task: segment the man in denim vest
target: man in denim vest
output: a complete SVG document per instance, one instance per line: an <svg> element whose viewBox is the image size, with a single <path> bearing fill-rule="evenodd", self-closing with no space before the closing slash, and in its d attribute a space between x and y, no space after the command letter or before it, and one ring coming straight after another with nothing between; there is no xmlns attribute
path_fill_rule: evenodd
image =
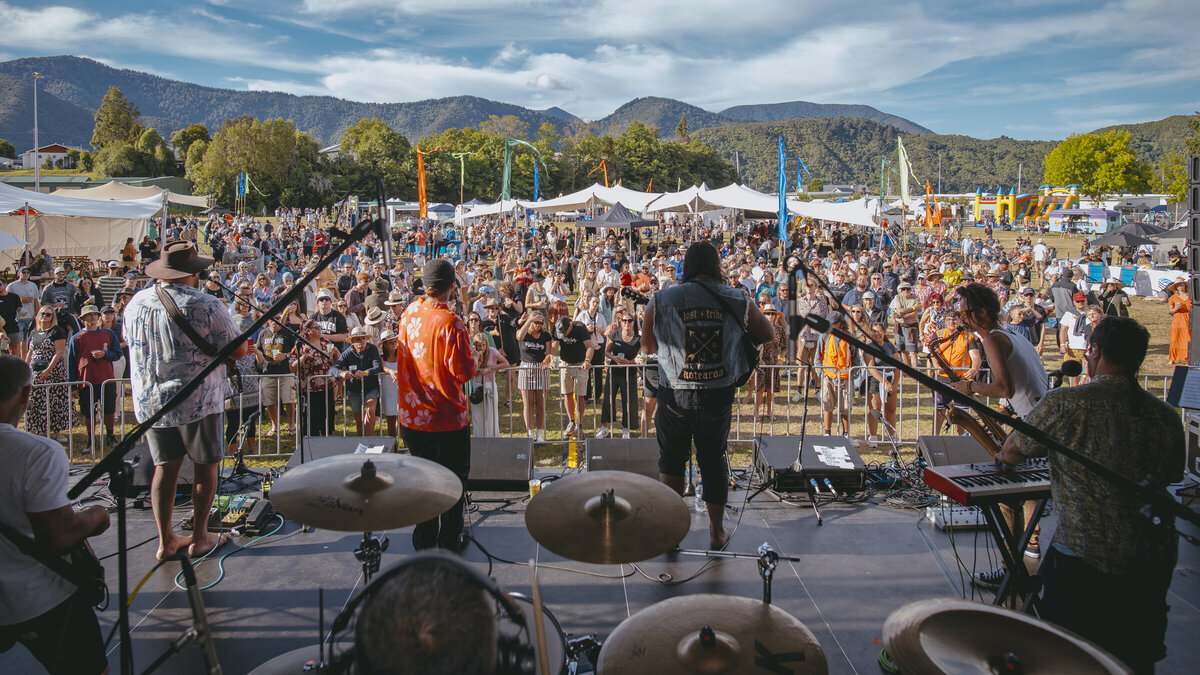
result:
<svg viewBox="0 0 1200 675"><path fill-rule="evenodd" d="M642 335L642 348L646 354L658 354L660 387L656 416L660 480L683 495L685 480L685 467L695 442L696 460L705 488L701 497L706 503L710 524L710 542L713 549L723 549L731 535L722 525L728 490L727 444L737 380L750 369L741 346L744 325L759 344L774 338L774 326L740 290L730 287L721 274L718 250L706 241L690 246L684 258L682 284L658 292L646 307Z"/></svg>

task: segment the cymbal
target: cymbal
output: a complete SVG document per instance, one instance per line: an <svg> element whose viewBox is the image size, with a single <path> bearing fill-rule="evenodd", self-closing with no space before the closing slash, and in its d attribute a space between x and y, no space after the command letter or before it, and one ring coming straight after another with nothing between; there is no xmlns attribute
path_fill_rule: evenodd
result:
<svg viewBox="0 0 1200 675"><path fill-rule="evenodd" d="M938 674L988 674L1010 670L1009 663L1020 664L1014 669L1027 675L1078 672L1118 674L1132 672L1117 659L1091 642L1067 630L1026 614L1005 608L957 599L932 599L911 603L893 612L885 623L883 632L889 655L902 672Z"/></svg>
<svg viewBox="0 0 1200 675"><path fill-rule="evenodd" d="M318 645L310 645L287 652L273 658L250 671L249 675L300 675L323 672L316 669L319 653ZM326 651L326 659L330 657L328 645Z"/></svg>
<svg viewBox="0 0 1200 675"><path fill-rule="evenodd" d="M643 561L671 550L686 536L690 527L691 514L680 495L659 481L637 474L618 471L594 471L569 476L543 485L541 491L530 500L525 514L526 526L533 538L548 550L571 560L597 564L612 564Z"/></svg>
<svg viewBox="0 0 1200 675"><path fill-rule="evenodd" d="M401 454L348 454L329 457L304 464L287 472L275 484L270 493L271 504L289 519L323 529L353 532L383 531L420 523L438 516L454 506L462 494L463 486L458 477L448 469L428 460Z"/></svg>
<svg viewBox="0 0 1200 675"><path fill-rule="evenodd" d="M826 657L812 632L796 618L775 606L750 598L710 594L699 594L668 599L644 609L621 623L605 641L600 652L597 672L601 675L632 675L682 672L707 674L785 672L801 675L825 675L828 671Z"/></svg>

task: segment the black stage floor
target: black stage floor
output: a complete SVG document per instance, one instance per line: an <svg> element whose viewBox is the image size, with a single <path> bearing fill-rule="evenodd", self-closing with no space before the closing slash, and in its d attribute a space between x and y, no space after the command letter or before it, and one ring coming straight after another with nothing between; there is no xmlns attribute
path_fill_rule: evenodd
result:
<svg viewBox="0 0 1200 675"><path fill-rule="evenodd" d="M985 531L958 531L953 539L924 519L923 511L894 508L881 503L833 504L823 507L824 525L818 527L811 507L781 503L765 493L745 506L746 491L737 490L729 498L741 511L729 517L737 527L728 551L751 553L765 541L781 554L801 557L798 563L780 563L774 582L774 604L803 621L815 634L827 656L831 673L876 673L882 626L889 613L910 601L938 597L972 597L969 570L990 568L995 558ZM352 552L362 535L324 531L306 533L289 520L279 532L224 560L224 579L203 594L221 663L226 673L243 673L279 654L317 642L318 587L325 588L326 623L361 584L361 572ZM684 594L715 593L760 598L762 589L756 561L666 555L637 565L644 576L630 565L596 566L567 561L541 548L524 529L524 505L516 493L473 493L476 499L516 497L514 504L480 503L470 515L472 534L493 556L512 561L538 560L543 599L566 633L607 635L625 618L659 601ZM133 643L137 672L142 672L191 622L186 594L173 586L177 567L157 571L132 602ZM1200 657L1200 551L1181 541L1180 560L1169 597L1168 658L1159 664L1159 673L1194 673ZM529 594L529 568L495 562L491 573L504 589ZM192 644L158 671L169 673L204 673L200 649ZM21 646L0 656L0 673L42 672ZM131 587L153 566L154 540L131 551L130 578ZM155 535L150 511L130 510L129 541L135 544ZM412 551L409 528L389 533L392 547L383 556L385 569ZM692 527L683 548L707 547L706 516L693 511ZM100 557L116 551L116 527L92 542ZM222 572L212 557L197 567L201 583L212 583ZM464 556L484 572L488 569L487 558L474 546ZM664 573L679 581L701 572L695 579L673 586L656 581ZM116 619L115 608L100 614L105 634ZM116 558L106 560L111 589L116 589ZM1052 515L1043 521L1043 536L1047 540L1054 526ZM115 641L109 658L113 673L119 672ZM221 554L236 550L228 544Z"/></svg>

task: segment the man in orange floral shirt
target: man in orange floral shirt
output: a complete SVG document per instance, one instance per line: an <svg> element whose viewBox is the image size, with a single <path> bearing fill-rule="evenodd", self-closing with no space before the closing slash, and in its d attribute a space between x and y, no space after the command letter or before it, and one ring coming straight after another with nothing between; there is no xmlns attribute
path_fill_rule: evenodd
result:
<svg viewBox="0 0 1200 675"><path fill-rule="evenodd" d="M465 326L448 305L455 281L454 268L444 259L432 259L423 266L425 296L411 303L400 318L397 363L397 383L400 394L399 407L400 434L411 455L433 461L453 471L465 485L470 468L470 438L468 402L461 386L475 375L476 367ZM436 547L459 552L459 538L462 531L464 499L460 497L459 501L441 516L417 525L413 533L413 546L418 550Z"/></svg>

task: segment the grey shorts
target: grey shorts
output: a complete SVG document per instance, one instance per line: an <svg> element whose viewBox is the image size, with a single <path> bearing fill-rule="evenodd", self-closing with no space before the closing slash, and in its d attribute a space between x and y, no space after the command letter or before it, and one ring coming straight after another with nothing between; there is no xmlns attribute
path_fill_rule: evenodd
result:
<svg viewBox="0 0 1200 675"><path fill-rule="evenodd" d="M215 413L197 421L174 427L154 428L147 431L146 437L154 464L158 466L180 459L186 455L196 464L206 465L219 463L224 455L224 446L222 430L222 413Z"/></svg>

